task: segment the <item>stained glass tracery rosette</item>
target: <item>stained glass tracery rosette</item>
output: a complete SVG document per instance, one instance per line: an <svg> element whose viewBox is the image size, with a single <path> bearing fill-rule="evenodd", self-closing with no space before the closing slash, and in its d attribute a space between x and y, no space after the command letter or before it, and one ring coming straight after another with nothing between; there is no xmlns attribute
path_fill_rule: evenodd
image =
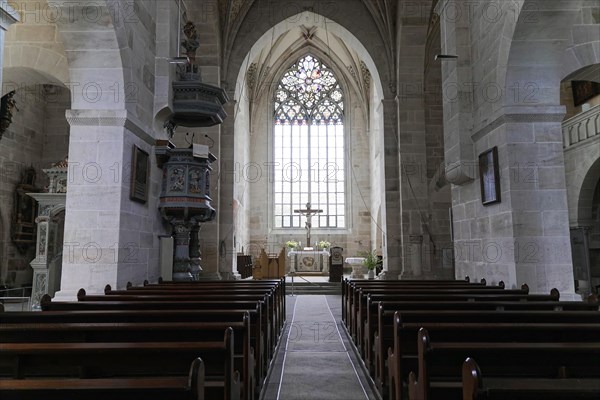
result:
<svg viewBox="0 0 600 400"><path fill-rule="evenodd" d="M343 92L332 71L323 63L309 55L305 57L292 66L284 75L280 82L275 95L275 124L302 124L304 120L309 123L324 124L328 123L337 124L343 123Z"/></svg>

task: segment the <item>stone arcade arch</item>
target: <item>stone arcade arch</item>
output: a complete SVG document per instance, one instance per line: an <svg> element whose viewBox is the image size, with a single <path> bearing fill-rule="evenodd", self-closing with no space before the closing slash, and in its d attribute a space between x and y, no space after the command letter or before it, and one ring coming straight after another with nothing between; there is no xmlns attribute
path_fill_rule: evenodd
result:
<svg viewBox="0 0 600 400"><path fill-rule="evenodd" d="M270 135L261 129L256 131L257 126L271 126L272 117L267 117L270 103L279 78L292 62L309 53L315 55L332 68L346 92L351 93L356 104L348 107L350 117L344 118L349 121L347 132L361 137L366 149L371 147L371 152L378 155L382 153L377 147L383 142L383 125L382 112L379 105L384 89L373 59L365 48L352 33L336 23L312 12L304 12L279 23L257 40L246 55L238 74L235 87L234 127L236 168L261 161L250 157L249 145L257 136ZM239 249L249 242L260 242L261 246L268 243L278 246L292 237L285 234L273 235L265 232L267 239L260 233L252 237L247 227L253 225L248 216L249 205L248 182L239 182L234 186L236 239ZM361 233L353 231L359 243L345 244L346 237L340 244L347 250L356 252L376 245L376 240L370 237L371 226L378 226L377 221L367 215L376 216L381 205L385 200L384 187L376 180L371 188L361 195L354 189L353 199L357 207L366 208L367 229L361 229ZM363 204L359 196L377 200L371 205ZM320 237L336 243L336 236L326 236L326 232L321 232ZM362 164L364 159L369 159L373 156L368 152L353 164ZM305 41L303 36L296 40L300 31L311 38ZM362 80L368 73L368 85ZM377 157L378 162L384 163L381 157ZM252 209L251 215L256 215L256 210ZM382 165L377 165L375 169L382 169ZM369 174L363 178L369 180ZM371 164L368 171L375 166ZM358 102L359 98L366 101ZM266 191L261 194L266 196Z"/></svg>
<svg viewBox="0 0 600 400"><path fill-rule="evenodd" d="M115 0L68 2L48 0L48 4L62 17L56 21L67 54L70 84L73 88L73 108L66 113L70 124L69 169L70 184L67 199L61 290L56 297L72 299L82 286L91 293L101 292L106 284L123 288L128 281L139 284L145 279L154 280L158 279L158 236L167 232L157 208L160 175L152 156L149 180L150 191L146 205L129 201L129 181L134 145L151 154L154 143L153 121L154 113L154 75L156 40L153 24L158 8L155 2L124 2Z"/></svg>
<svg viewBox="0 0 600 400"><path fill-rule="evenodd" d="M527 282L533 292L547 292L554 286L568 299L574 292L568 225L567 197L561 126L565 109L560 104L560 83L565 76L598 58L591 50L597 45L597 23L593 17L593 2L583 0L560 3L561 12L557 14L555 2L518 1L479 3L470 9L475 18L453 19L441 12L442 53L458 55L460 61L471 66L463 69L449 63L444 71L446 176L456 186L452 188L455 244L460 250L467 250L470 245L475 251L464 259L457 259L456 276L468 275L477 279L484 277L491 281L503 279L509 286ZM494 146L498 147L502 202L485 207L481 205L476 156ZM502 248L501 256L493 259L486 258L482 251L491 244ZM449 86L459 89L454 102L450 101ZM496 12L491 16L484 11L492 5ZM467 2L460 1L453 4L467 8ZM438 11L449 2L440 1Z"/></svg>

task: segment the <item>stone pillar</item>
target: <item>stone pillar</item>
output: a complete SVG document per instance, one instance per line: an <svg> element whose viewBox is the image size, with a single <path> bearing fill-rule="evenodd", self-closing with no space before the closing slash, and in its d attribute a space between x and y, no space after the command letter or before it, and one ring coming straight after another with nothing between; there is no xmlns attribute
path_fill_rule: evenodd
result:
<svg viewBox="0 0 600 400"><path fill-rule="evenodd" d="M401 223L402 214L402 207L400 187L400 169L398 129L398 120L397 115L398 105L396 99L383 99L384 125L384 141L383 145L384 151L385 195L385 203L382 207L382 218L385 222L385 228L386 232L385 241L383 245L384 261L384 270L378 276L379 279L388 279L393 280L398 278L402 270L402 257L403 235Z"/></svg>
<svg viewBox="0 0 600 400"><path fill-rule="evenodd" d="M19 14L7 4L9 3L5 0L0 0L0 88L3 88L2 66L4 63L4 57L5 31L8 30L9 26L19 21Z"/></svg>
<svg viewBox="0 0 600 400"><path fill-rule="evenodd" d="M223 279L229 280L242 278L237 269L237 251L234 242L234 235L236 237L234 215L234 188L236 176L235 173L234 134L234 118L238 101L231 100L225 105L225 109L228 115L221 127L220 143L221 143L220 151L221 173L220 177L218 218L219 230L219 244L218 248L219 272ZM230 100L235 98L235 92L228 92Z"/></svg>
<svg viewBox="0 0 600 400"><path fill-rule="evenodd" d="M468 184L475 179L476 171L473 165L474 160L473 143L470 136L473 128L473 94L472 90L473 84L470 39L470 18L450 18L445 11L451 0L440 0L436 7L435 13L440 15L441 46L442 54L451 55L456 55L459 59L442 61L442 73L444 108L444 134L446 173L446 179L451 183L457 185Z"/></svg>
<svg viewBox="0 0 600 400"><path fill-rule="evenodd" d="M491 232L499 231L511 236L512 252L503 248L503 253L508 253L515 266L515 285L527 283L532 293L549 293L552 288L557 288L561 294L561 299L574 298L574 283L570 239L562 130L561 124L565 114L564 106L543 106L541 107L511 107L506 109L506 113L501 119L502 123L491 138L488 147L496 143L500 152L506 153L499 157L505 164L503 170L505 176L501 177L503 200L504 206L497 207L491 217Z"/></svg>
<svg viewBox="0 0 600 400"><path fill-rule="evenodd" d="M162 174L150 156L148 191L148 201L143 204L130 201L132 157L134 144L149 154L153 153L154 139L135 123L126 110L68 110L66 116L70 124L68 186L66 208L61 291L55 296L60 299L74 299L78 290L84 287L88 293L102 293L105 285L109 284L115 288L124 288L128 282L140 285L144 279L153 280L158 279L158 236L166 233L157 208L159 184Z"/></svg>
<svg viewBox="0 0 600 400"><path fill-rule="evenodd" d="M493 147L497 147L500 178L501 202L484 206L481 201L480 178L471 183L453 187L455 228L456 278L470 276L473 281L483 278L490 282L504 281L508 287L518 287L525 282L529 285L531 293L549 293L552 288L557 288L561 294L561 299L575 299L571 252L561 122L564 116L564 107L541 106L537 107L505 107L504 114L473 134L475 153L479 154Z"/></svg>
<svg viewBox="0 0 600 400"><path fill-rule="evenodd" d="M400 36L399 73L398 108L398 117L400 177L400 187L402 207L401 218L404 256L402 262L402 277L409 279L423 274L419 249L419 259L415 258L413 236L422 236L424 230L423 224L428 222L429 208L427 170L427 152L425 114L424 81L424 68L423 63L425 48L421 43L415 43L414 37L427 37L427 25L420 21L403 21L402 32Z"/></svg>

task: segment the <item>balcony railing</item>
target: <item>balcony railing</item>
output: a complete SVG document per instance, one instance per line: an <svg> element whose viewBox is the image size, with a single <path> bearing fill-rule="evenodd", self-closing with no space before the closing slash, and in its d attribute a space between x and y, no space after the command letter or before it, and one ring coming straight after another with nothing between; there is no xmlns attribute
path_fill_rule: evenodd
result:
<svg viewBox="0 0 600 400"><path fill-rule="evenodd" d="M598 135L600 135L600 104L563 122L562 126L564 146L565 150L572 146Z"/></svg>

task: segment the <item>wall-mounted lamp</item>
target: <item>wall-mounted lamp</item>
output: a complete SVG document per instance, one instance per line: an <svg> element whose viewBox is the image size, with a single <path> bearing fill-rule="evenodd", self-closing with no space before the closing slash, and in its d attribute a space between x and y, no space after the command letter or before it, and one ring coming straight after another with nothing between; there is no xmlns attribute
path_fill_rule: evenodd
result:
<svg viewBox="0 0 600 400"><path fill-rule="evenodd" d="M211 149L213 148L215 143L213 139L209 136L205 134L204 136L212 142L213 143L209 145L210 150Z"/></svg>
<svg viewBox="0 0 600 400"><path fill-rule="evenodd" d="M437 54L439 55L435 55L435 60L451 60L458 59L458 56L454 55L445 55Z"/></svg>

